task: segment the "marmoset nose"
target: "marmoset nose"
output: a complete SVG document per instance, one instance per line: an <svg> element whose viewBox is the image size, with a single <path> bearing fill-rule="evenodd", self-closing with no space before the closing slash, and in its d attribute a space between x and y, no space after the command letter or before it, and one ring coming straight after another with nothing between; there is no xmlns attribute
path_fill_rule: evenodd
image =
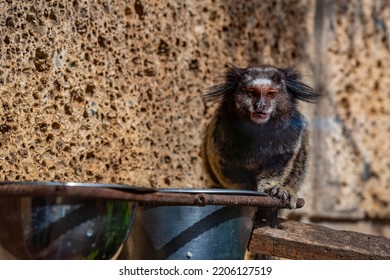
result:
<svg viewBox="0 0 390 280"><path fill-rule="evenodd" d="M265 102L263 97L262 97L256 101L254 105L254 109L257 111L263 111L265 108Z"/></svg>

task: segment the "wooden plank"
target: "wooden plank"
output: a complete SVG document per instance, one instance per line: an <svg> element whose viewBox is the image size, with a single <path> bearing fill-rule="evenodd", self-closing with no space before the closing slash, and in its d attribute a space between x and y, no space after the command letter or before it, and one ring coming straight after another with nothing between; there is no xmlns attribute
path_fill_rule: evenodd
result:
<svg viewBox="0 0 390 280"><path fill-rule="evenodd" d="M347 259L351 260L358 259L390 259L390 239L383 237L364 234L355 232L335 230L322 226L278 219L278 224L276 228L272 228L263 224L257 225L253 231L249 246L249 251L253 253L273 256L290 259L313 259L317 260L324 259L330 260L335 259Z"/></svg>

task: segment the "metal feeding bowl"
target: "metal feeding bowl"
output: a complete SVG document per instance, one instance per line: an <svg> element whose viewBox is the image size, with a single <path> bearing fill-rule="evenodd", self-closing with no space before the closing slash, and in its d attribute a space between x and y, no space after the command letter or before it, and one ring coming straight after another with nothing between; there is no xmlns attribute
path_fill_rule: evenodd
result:
<svg viewBox="0 0 390 280"><path fill-rule="evenodd" d="M120 256L124 259L169 259L173 260L188 259L208 260L213 259L243 259L252 230L254 217L258 206L214 205L190 206L186 205L168 206L155 206L146 205L138 207L132 231ZM268 194L252 191L243 191L220 189L161 189L160 193L171 194L198 194L197 199L201 201L208 196L211 204L223 204L223 200L227 201L236 196L248 197L254 200L259 197L264 197Z"/></svg>
<svg viewBox="0 0 390 280"><path fill-rule="evenodd" d="M254 216L257 208L275 209L289 207L287 202L260 192L218 189L154 189L120 185L40 182L0 182L0 259L114 259L118 257L124 259L243 259L252 230ZM302 207L305 202L301 199L297 199L297 208ZM134 214L137 205L137 215Z"/></svg>
<svg viewBox="0 0 390 280"><path fill-rule="evenodd" d="M18 182L1 182L0 187L0 258L13 259L111 259L116 257L128 236L132 224L136 206L136 202L131 202L123 200L108 199L96 197L98 193L110 192L110 188L131 188L114 185L70 183ZM141 189L135 189L136 193Z"/></svg>

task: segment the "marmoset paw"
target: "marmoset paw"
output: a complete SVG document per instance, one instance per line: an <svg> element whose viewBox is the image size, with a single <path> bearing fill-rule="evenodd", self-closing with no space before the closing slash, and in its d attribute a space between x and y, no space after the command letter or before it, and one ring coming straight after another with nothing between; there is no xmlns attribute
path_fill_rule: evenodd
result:
<svg viewBox="0 0 390 280"><path fill-rule="evenodd" d="M293 190L289 188L278 186L266 190L267 193L271 196L279 198L284 202L285 201L289 201L289 205L290 209L294 209L297 208L297 199L296 192Z"/></svg>

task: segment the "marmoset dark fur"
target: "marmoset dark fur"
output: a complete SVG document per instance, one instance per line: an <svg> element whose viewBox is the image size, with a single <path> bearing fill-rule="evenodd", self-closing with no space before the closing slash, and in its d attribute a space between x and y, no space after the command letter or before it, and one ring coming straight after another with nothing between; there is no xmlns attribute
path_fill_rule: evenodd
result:
<svg viewBox="0 0 390 280"><path fill-rule="evenodd" d="M203 156L206 169L215 186L231 189L243 189L264 191L283 200L288 200L291 208L296 208L297 192L304 178L308 151L308 142L307 121L297 109L297 99L308 102L314 102L319 95L310 87L300 81L300 75L292 68L283 69L270 66L263 66L244 68L232 67L226 74L224 83L212 87L205 96L206 100L219 103L216 113L208 125L205 139L203 145Z"/></svg>

